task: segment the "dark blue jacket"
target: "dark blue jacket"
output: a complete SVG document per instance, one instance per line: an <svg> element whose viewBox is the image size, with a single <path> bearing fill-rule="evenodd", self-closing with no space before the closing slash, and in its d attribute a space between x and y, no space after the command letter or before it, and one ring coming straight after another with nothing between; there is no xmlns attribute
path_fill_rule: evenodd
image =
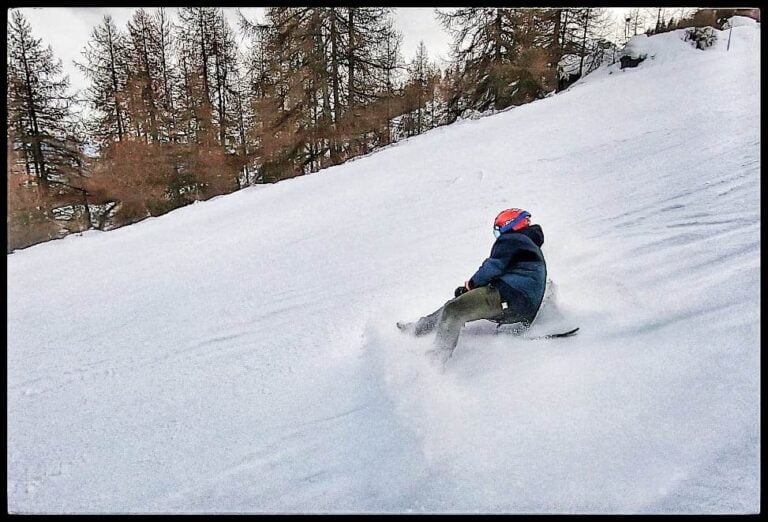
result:
<svg viewBox="0 0 768 522"><path fill-rule="evenodd" d="M496 240L488 257L469 281L470 287L474 288L491 284L499 290L503 300L509 304L509 308L529 321L533 320L541 304L544 295L546 280L546 264L540 248L544 240L543 231L539 225L531 225L521 230L502 233Z"/></svg>

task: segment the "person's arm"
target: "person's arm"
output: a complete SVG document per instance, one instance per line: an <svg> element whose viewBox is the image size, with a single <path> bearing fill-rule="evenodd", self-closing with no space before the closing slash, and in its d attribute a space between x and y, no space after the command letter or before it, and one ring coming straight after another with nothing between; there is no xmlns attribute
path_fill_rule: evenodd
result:
<svg viewBox="0 0 768 522"><path fill-rule="evenodd" d="M493 279L497 278L503 274L514 253L515 248L510 244L510 241L497 242L492 249L490 256L484 261L476 272L467 282L468 289L471 289L488 285Z"/></svg>

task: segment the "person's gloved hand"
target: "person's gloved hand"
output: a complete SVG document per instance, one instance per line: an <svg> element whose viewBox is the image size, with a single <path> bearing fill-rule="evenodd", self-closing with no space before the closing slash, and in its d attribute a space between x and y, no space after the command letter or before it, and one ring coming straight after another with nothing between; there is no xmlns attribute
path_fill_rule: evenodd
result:
<svg viewBox="0 0 768 522"><path fill-rule="evenodd" d="M471 280L468 280L463 287L457 287L454 293L455 297L458 297L464 293L469 292L467 291L472 290L472 287Z"/></svg>

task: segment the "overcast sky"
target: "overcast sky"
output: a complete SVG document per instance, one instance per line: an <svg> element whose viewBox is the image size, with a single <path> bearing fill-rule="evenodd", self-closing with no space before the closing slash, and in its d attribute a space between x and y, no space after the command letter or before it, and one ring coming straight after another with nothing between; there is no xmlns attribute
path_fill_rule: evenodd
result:
<svg viewBox="0 0 768 522"><path fill-rule="evenodd" d="M119 28L123 31L136 8L47 8L24 8L20 9L30 23L35 37L42 38L44 45L50 44L57 58L61 58L66 72L70 77L70 84L73 89L83 89L88 85L80 71L75 68L73 61L82 59L81 52L87 41L93 28L100 23L105 14L110 14ZM448 34L440 25L435 16L435 8L395 8L395 18L396 28L403 34L402 55L408 61L413 57L420 40L424 41L431 59L438 61L441 65L449 58L450 38ZM263 8L239 8L248 19L263 21ZM233 28L237 28L237 8L223 8ZM618 23L627 9L622 8L609 8ZM176 8L168 8L169 12L175 15Z"/></svg>

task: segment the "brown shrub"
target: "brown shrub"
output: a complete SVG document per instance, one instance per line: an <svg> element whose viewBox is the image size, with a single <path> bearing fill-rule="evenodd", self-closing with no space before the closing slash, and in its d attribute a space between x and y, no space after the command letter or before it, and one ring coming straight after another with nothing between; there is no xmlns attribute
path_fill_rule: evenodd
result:
<svg viewBox="0 0 768 522"><path fill-rule="evenodd" d="M15 173L8 173L7 253L16 249L23 248L45 241L63 236L63 229L53 218L52 209L54 205L53 196L42 187L35 183L35 179L25 174Z"/></svg>

